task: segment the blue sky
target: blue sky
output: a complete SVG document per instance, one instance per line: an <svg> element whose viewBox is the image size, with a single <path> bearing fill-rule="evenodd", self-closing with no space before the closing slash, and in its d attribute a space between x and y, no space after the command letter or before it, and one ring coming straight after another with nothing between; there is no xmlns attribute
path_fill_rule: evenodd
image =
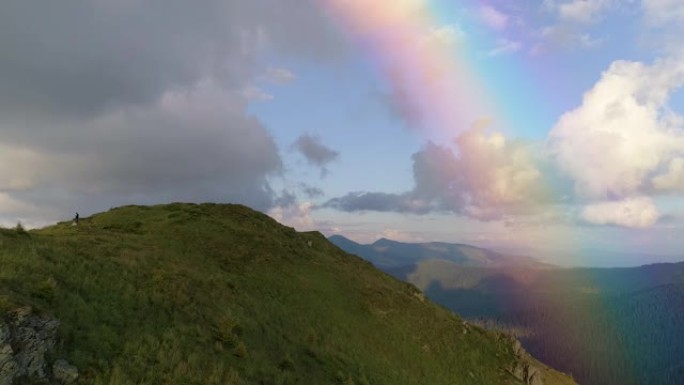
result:
<svg viewBox="0 0 684 385"><path fill-rule="evenodd" d="M356 0L206 0L169 3L161 10L154 0L70 1L48 6L38 1L10 0L0 4L0 47L6 58L0 66L0 223L40 226L71 217L76 210L85 215L123 204L192 201L238 202L254 207L297 229L344 235L365 243L383 237L399 240L463 242L533 255L566 265L624 265L682 259L681 231L684 219L684 74L682 37L684 5L676 0L596 0L484 1L400 0L385 3Z"/></svg>
<svg viewBox="0 0 684 385"><path fill-rule="evenodd" d="M649 64L678 53L658 43L662 39L674 39L678 28L653 21L656 16L647 14L647 7L667 7L663 5L647 5L639 2L589 1L528 2L526 6L513 5L509 2L433 2L424 4L435 16L435 26L453 26L461 33L466 47L455 54L467 56L477 69L488 95L506 116L493 123L491 129L503 132L508 138L532 141L543 147L560 116L581 106L583 94L593 88L613 62L620 60ZM326 177L315 180L318 175L296 152L287 155L296 174L324 190L326 194L313 202L316 206L350 191L401 193L413 187L411 154L419 151L427 141L445 142L452 138L427 133L405 121L374 96L383 92L387 79L369 63L373 60L362 47L352 46L344 62L331 66L292 63L288 67L296 76L296 80L286 87L269 90L274 99L252 105L252 111L274 129L274 134L284 147L303 131L316 136L323 144L339 151L340 156L328 166L331 172ZM310 211L313 219L360 241L371 241L381 235L407 240L440 240L469 242L522 250L543 249L558 253L564 249L562 262L574 264L567 248L607 250L629 253L677 254L678 243L664 240L674 224L666 216L679 210L679 198L657 197L658 208L666 218L648 226L622 226L618 223L587 223L569 213L563 223L535 223L546 228L526 244L510 243L509 236L518 232L495 221L480 221L450 212L437 212L424 215L384 213L362 210L345 213L328 209ZM612 258L608 261L594 261L602 257L594 253L583 258L583 263L622 263ZM668 108L681 112L682 98L674 92ZM313 105L316 112L283 118L290 111L308 111ZM640 235L634 243L624 241L625 232L634 232ZM571 205L564 210L570 212L582 209ZM509 47L494 53L501 45Z"/></svg>

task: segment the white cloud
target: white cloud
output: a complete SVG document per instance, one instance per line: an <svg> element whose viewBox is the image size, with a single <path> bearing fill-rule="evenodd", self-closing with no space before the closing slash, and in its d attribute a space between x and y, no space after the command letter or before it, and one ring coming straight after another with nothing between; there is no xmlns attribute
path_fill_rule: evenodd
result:
<svg viewBox="0 0 684 385"><path fill-rule="evenodd" d="M621 2L616 0L544 0L542 8L557 18L555 22L540 29L539 34L540 41L532 47L531 54L537 54L552 50L554 48L570 49L581 48L593 48L603 43L606 38L602 35L594 35L598 33L604 34L608 32L606 29L590 32L587 29L604 18L609 11L624 10L628 8L633 0L625 0Z"/></svg>
<svg viewBox="0 0 684 385"><path fill-rule="evenodd" d="M477 207L478 211L495 209L499 206L513 205L527 202L531 203L538 198L542 188L541 184L542 175L534 158L531 154L529 147L522 143L509 140L500 133L496 132L487 135L484 129L473 129L459 136L457 142L460 154L459 159L460 172L465 178L471 206ZM480 167L471 167L478 164Z"/></svg>
<svg viewBox="0 0 684 385"><path fill-rule="evenodd" d="M482 220L494 220L509 215L536 213L541 206L549 202L548 190L544 187L540 161L533 156L531 146L524 142L506 139L500 132L487 133L484 126L477 126L457 137L458 152L451 147L429 143L420 151L413 155L414 190L400 194L378 193L352 193L328 201L324 206L350 212L365 211L398 212L424 214L431 212L451 212Z"/></svg>
<svg viewBox="0 0 684 385"><path fill-rule="evenodd" d="M657 190L666 191L684 191L684 158L678 157L670 160L667 170L665 174L655 176L652 180L653 187Z"/></svg>
<svg viewBox="0 0 684 385"><path fill-rule="evenodd" d="M291 71L287 69L283 68L275 68L271 67L266 70L266 72L263 77L266 81L277 84L281 85L288 84L294 81L296 78L295 74Z"/></svg>
<svg viewBox="0 0 684 385"><path fill-rule="evenodd" d="M498 46L488 52L488 56L497 56L512 53L519 51L522 47L522 43L505 39L503 39L498 42Z"/></svg>
<svg viewBox="0 0 684 385"><path fill-rule="evenodd" d="M467 37L466 32L459 26L455 24L450 24L437 27L433 27L429 30L425 41L428 44L432 44L447 47L464 41Z"/></svg>
<svg viewBox="0 0 684 385"><path fill-rule="evenodd" d="M557 5L557 8L560 18L567 21L582 23L589 23L596 20L601 17L603 12L612 4L612 0L573 0L571 1L562 3Z"/></svg>
<svg viewBox="0 0 684 385"><path fill-rule="evenodd" d="M655 25L672 22L684 22L684 3L680 0L642 0L642 4L648 22Z"/></svg>
<svg viewBox="0 0 684 385"><path fill-rule="evenodd" d="M575 28L565 25L546 26L541 30L539 34L544 43L535 46L535 53L543 52L549 45L569 49L578 47L583 48L593 48L602 43L603 39L594 37L588 33L579 31Z"/></svg>
<svg viewBox="0 0 684 385"><path fill-rule="evenodd" d="M577 191L581 196L597 199L634 196L650 188L650 179L657 174L661 166L668 163L673 157L684 149L684 133L681 126L673 124L681 120L672 118L667 103L670 93L684 83L684 63L676 60L658 61L652 67L636 62L619 61L612 64L593 88L585 94L581 106L563 115L550 133L550 145L561 168L574 179Z"/></svg>
<svg viewBox="0 0 684 385"><path fill-rule="evenodd" d="M479 15L481 20L487 25L492 28L496 30L503 30L508 26L509 18L506 14L489 5L484 5L479 8Z"/></svg>
<svg viewBox="0 0 684 385"><path fill-rule="evenodd" d="M640 228L646 228L655 224L660 216L658 210L651 199L647 197L637 197L615 202L605 202L586 206L581 213L582 218L589 223L600 225L616 225L625 227Z"/></svg>
<svg viewBox="0 0 684 385"><path fill-rule="evenodd" d="M281 223L292 227L299 231L308 231L316 229L316 225L311 215L313 204L309 202L298 203L294 202L292 204L286 205L281 205L274 207L268 211L268 215Z"/></svg>
<svg viewBox="0 0 684 385"><path fill-rule="evenodd" d="M274 99L273 95L258 87L253 85L250 85L243 88L242 93L244 98L250 101L269 101Z"/></svg>

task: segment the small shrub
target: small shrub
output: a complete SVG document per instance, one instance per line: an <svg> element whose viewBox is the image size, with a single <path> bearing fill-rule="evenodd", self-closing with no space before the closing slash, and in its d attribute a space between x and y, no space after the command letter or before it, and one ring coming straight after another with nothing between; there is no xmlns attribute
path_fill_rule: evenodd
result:
<svg viewBox="0 0 684 385"><path fill-rule="evenodd" d="M242 328L231 316L227 315L223 315L216 321L212 327L212 333L215 339L220 342L226 345L232 347L237 345L239 335L242 333Z"/></svg>
<svg viewBox="0 0 684 385"><path fill-rule="evenodd" d="M50 302L56 297L57 284L56 280L52 277L50 277L37 284L33 291L33 295L37 297L45 300Z"/></svg>
<svg viewBox="0 0 684 385"><path fill-rule="evenodd" d="M247 355L247 350L246 346L243 341L240 341L237 345L235 349L233 354L237 357L241 358L245 358Z"/></svg>
<svg viewBox="0 0 684 385"><path fill-rule="evenodd" d="M288 355L280 362L278 366L281 370L286 371L292 371L295 369L295 365L293 361L289 355Z"/></svg>

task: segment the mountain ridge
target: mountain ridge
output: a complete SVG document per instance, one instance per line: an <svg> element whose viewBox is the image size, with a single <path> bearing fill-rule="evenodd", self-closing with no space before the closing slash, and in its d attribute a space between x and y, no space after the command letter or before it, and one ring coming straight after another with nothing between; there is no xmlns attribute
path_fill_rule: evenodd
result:
<svg viewBox="0 0 684 385"><path fill-rule="evenodd" d="M317 232L300 233L242 205L174 204L151 206L125 206L81 219L78 225L67 222L27 232L22 229L0 229L0 312L26 305L59 318L58 342L52 355L62 357L79 369L78 384L286 384L309 383L334 384L462 384L538 384L543 376L545 385L573 384L572 380L536 361L523 351L516 351L514 341L500 333L487 331L464 322L460 317L426 300L419 290L380 271L367 262L340 250Z"/></svg>
<svg viewBox="0 0 684 385"><path fill-rule="evenodd" d="M456 263L463 266L498 267L523 266L542 268L555 267L531 257L504 254L484 248L462 243L432 242L410 243L381 238L370 244L361 244L353 241L341 235L337 234L328 238L331 242L346 251L359 256L369 261L381 269L400 268L431 259L440 259Z"/></svg>

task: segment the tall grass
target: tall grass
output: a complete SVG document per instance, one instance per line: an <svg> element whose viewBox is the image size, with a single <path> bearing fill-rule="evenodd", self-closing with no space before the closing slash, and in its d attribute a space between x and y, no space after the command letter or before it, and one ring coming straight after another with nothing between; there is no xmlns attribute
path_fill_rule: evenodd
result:
<svg viewBox="0 0 684 385"><path fill-rule="evenodd" d="M68 222L29 232L0 229L0 311L28 303L40 311L52 313L62 321L57 354L80 368L82 384L392 384L511 384L518 383L504 369L513 359L510 347L497 339L497 335L473 327L466 333L459 317L420 298L417 289L375 270L370 264L338 250L317 233L299 233L243 206L173 204L149 207L127 206L82 219L77 227Z"/></svg>

